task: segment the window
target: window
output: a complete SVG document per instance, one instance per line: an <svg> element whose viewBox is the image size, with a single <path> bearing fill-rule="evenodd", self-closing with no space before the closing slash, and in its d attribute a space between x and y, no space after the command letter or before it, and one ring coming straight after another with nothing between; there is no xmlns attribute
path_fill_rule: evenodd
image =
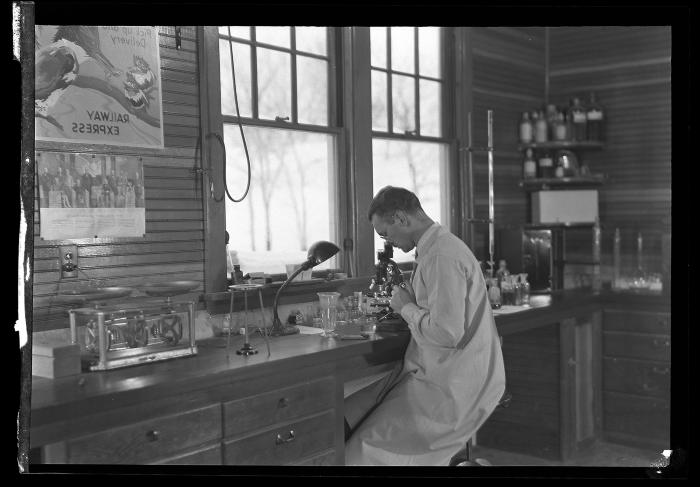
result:
<svg viewBox="0 0 700 487"><path fill-rule="evenodd" d="M375 193L387 184L405 187L417 194L427 215L449 227L448 191L447 186L448 180L449 140L442 138L442 96L443 84L441 64L441 51L440 29L436 27L370 27L371 60L372 118L373 136L372 150L373 168L373 189ZM414 257L394 248L394 260L398 262L412 261ZM374 240L375 248L381 248L384 242L375 234Z"/></svg>
<svg viewBox="0 0 700 487"><path fill-rule="evenodd" d="M285 264L305 261L308 246L319 240L330 240L342 248L340 254L314 269L340 269L354 276L368 276L373 272L377 253L383 246L363 212L376 191L387 184L406 186L417 194L428 215L446 226L459 219L461 209L448 206L448 195L454 196L457 147L454 108L444 100L454 98L453 71L454 43L445 41L453 30L436 27L319 27L292 26L224 26L203 28L205 62L212 73L217 66L219 75L201 78L211 102L206 113L207 129L221 134L227 156L214 141L206 140L217 197L207 199L207 290L223 291L222 270L227 253L223 249L223 227L229 232L229 265L238 262L244 272L263 272L279 276L286 272ZM249 153L251 183L247 197L240 203L220 199L219 181L225 179L231 197L240 198L245 191L248 172L245 148ZM399 262L411 261L414 257L395 249L394 259Z"/></svg>
<svg viewBox="0 0 700 487"><path fill-rule="evenodd" d="M247 198L238 203L225 199L226 227L230 237L228 249L231 264L240 264L243 272L285 273L285 264L297 264L305 261L309 245L319 240L337 241L337 142L338 128L330 126L333 103L329 98L331 80L328 29L324 27L259 27L219 26L219 59L221 83L221 106L226 154L226 184L231 195L238 200L245 191L248 171L245 150L238 123L241 122L250 159L251 181ZM336 259L332 259L314 268L319 269L337 267Z"/></svg>

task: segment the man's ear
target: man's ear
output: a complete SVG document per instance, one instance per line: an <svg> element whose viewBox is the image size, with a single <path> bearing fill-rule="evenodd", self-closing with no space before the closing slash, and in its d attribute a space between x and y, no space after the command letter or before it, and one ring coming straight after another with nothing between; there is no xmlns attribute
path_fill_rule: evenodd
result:
<svg viewBox="0 0 700 487"><path fill-rule="evenodd" d="M394 218L398 221L401 226L407 226L408 224L408 218L406 212L402 210L396 210L394 214Z"/></svg>

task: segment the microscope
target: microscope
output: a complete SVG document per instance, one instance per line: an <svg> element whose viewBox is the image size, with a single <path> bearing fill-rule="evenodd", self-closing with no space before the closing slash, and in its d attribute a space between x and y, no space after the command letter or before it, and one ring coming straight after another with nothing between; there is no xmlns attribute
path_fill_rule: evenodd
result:
<svg viewBox="0 0 700 487"><path fill-rule="evenodd" d="M369 288L370 293L372 293L376 301L375 306L385 308L378 318L378 322L382 321L388 318L399 318L398 314L394 313L389 303L394 285L405 287L405 283L400 269L395 261L393 261L393 246L388 242L384 242L384 251L378 251L377 256L378 261L375 267L375 275L372 279Z"/></svg>

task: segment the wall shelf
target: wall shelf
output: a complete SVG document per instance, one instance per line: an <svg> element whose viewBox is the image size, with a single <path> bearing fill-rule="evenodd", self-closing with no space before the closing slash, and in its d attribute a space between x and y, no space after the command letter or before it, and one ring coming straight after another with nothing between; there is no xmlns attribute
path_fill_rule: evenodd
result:
<svg viewBox="0 0 700 487"><path fill-rule="evenodd" d="M601 174L592 174L587 176L552 178L536 178L521 180L518 185L528 191L535 191L546 190L556 188L574 188L595 187L603 185L605 177Z"/></svg>
<svg viewBox="0 0 700 487"><path fill-rule="evenodd" d="M595 141L547 141L549 142L520 144L519 146L519 150L525 150L529 148L536 150L553 150L566 149L589 150L599 150L603 148L603 143Z"/></svg>

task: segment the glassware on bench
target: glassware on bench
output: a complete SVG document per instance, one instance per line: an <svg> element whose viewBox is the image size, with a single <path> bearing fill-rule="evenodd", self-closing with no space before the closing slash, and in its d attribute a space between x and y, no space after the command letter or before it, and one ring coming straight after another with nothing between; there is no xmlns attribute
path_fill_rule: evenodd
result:
<svg viewBox="0 0 700 487"><path fill-rule="evenodd" d="M318 293L321 313L321 320L323 331L321 336L328 337L333 337L337 335L335 329L337 318L337 306L340 293L336 292L327 292L323 293Z"/></svg>

